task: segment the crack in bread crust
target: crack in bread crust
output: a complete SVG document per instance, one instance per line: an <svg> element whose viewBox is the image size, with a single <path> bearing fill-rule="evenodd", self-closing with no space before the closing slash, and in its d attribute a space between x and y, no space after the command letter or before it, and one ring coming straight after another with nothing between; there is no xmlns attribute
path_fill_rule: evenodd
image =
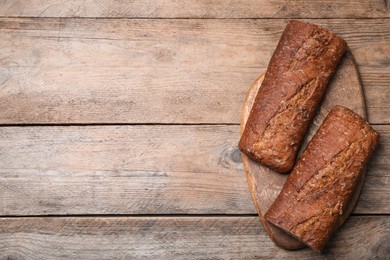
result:
<svg viewBox="0 0 390 260"><path fill-rule="evenodd" d="M337 214L342 215L344 202L349 200L354 186L358 182L359 172L349 170L354 160L354 155L361 152L368 152L361 146L366 137L365 131L361 130L361 136L358 140L351 143L341 151L333 157L334 158L311 176L308 180L298 187L294 185L297 194L294 202L288 205L285 209L284 214L279 217L282 219L286 219L291 213L291 209L300 203L309 203L314 198L319 198L321 195L329 197L323 194L331 190L341 191L341 193L337 192L332 193L337 196L326 200L326 208L331 209L331 215ZM307 216L306 219L300 221L297 225L303 224L307 221L311 221L313 216ZM294 234L299 237L303 238L305 235L298 232ZM297 226L292 226L289 231L295 231Z"/></svg>
<svg viewBox="0 0 390 260"><path fill-rule="evenodd" d="M308 101L315 91L318 79L319 78L314 78L300 88L290 99L285 102L276 114L270 121L265 131L264 131L262 139L254 144L254 148L266 156L275 156L276 163L285 164L286 162L295 158L295 153L301 140L300 136L296 135L296 128L302 128L310 118L307 106ZM286 137L280 139L285 141L285 143L275 143L269 141L265 142L262 140L272 140L272 137L278 134ZM280 132L282 128L284 131Z"/></svg>
<svg viewBox="0 0 390 260"><path fill-rule="evenodd" d="M320 56L323 51L323 47L328 45L334 37L334 35L321 28L316 28L312 33L308 39L303 43L297 51L295 55L288 68L287 73L295 70L301 66L302 61L314 59Z"/></svg>
<svg viewBox="0 0 390 260"><path fill-rule="evenodd" d="M325 205L328 218L336 218L336 215L342 215L347 202L350 198L352 194L353 188L357 183L359 175L359 171L350 171L353 163L355 154L368 152L362 145L362 144L366 137L364 131L361 131L361 137L356 141L351 143L315 174L298 190L297 189L298 194L296 198L296 202L290 207L294 207L296 203L299 203L303 200L312 200L312 198L317 198L321 196L321 193L328 193L330 190L338 192L333 192L334 196L332 200L326 200ZM313 217L318 216L318 214L308 217L294 226L291 230L297 236L304 240L307 240L306 233L308 232L307 225L313 226L317 221L317 229L323 230L327 230L330 228L330 224L336 224L336 221L320 221L322 218L316 218L313 222ZM285 216L289 214L289 210L287 210ZM359 164L359 168L363 167ZM324 196L328 198L330 196Z"/></svg>
<svg viewBox="0 0 390 260"><path fill-rule="evenodd" d="M361 152L362 148L363 150L362 144L366 137L365 133L362 129L361 133L361 137L357 140L351 143L345 148L335 155L331 161L326 164L320 169L309 179L305 182L299 187L296 187L299 194L298 198L299 200L305 196L308 196L317 189L312 190L316 186L323 188L333 182L338 180L341 175L350 165L353 161L354 155ZM367 152L365 149L363 152ZM352 177L348 175L347 177Z"/></svg>

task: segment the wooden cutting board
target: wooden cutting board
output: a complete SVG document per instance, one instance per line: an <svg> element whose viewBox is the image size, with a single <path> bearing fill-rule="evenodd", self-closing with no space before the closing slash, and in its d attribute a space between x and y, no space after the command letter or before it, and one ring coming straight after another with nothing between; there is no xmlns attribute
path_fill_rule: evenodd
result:
<svg viewBox="0 0 390 260"><path fill-rule="evenodd" d="M341 60L336 72L329 84L327 92L315 117L304 139L300 152L302 151L316 131L329 111L336 105L341 105L349 108L366 119L366 110L362 88L359 74L351 52L348 50ZM265 230L273 241L282 248L291 250L303 248L303 244L275 227L269 225L265 220L263 216L275 200L288 176L288 174L280 174L249 159L243 153L243 161L249 187L258 214ZM254 101L258 91L264 78L264 72L256 80L249 90L244 104L241 121L241 133L242 133ZM364 178L362 178L353 197L352 202L347 210L351 212L356 204L361 190ZM344 218L339 225L346 220Z"/></svg>

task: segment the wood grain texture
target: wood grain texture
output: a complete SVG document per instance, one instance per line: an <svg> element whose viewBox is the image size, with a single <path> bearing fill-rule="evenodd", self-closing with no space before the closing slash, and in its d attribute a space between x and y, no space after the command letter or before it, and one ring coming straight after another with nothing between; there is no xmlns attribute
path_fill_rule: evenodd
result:
<svg viewBox="0 0 390 260"><path fill-rule="evenodd" d="M0 128L0 148L1 152L0 173L0 214L5 215L36 214L128 214L212 213L242 213L253 212L253 207L245 180L240 153L236 146L237 126L203 126L199 127L175 126L96 126L94 127L14 127Z"/></svg>
<svg viewBox="0 0 390 260"><path fill-rule="evenodd" d="M187 217L137 218L131 217L113 218L0 218L0 259L97 259L120 259L127 258L136 259L140 258L155 259L285 259L387 259L390 254L390 216L368 216L360 217L354 216L349 219L339 232L334 235L322 255L308 249L296 251L286 251L276 247L263 231L256 217Z"/></svg>
<svg viewBox="0 0 390 260"><path fill-rule="evenodd" d="M177 1L173 0L131 0L133 1L119 0L114 1L106 0L95 1L93 0L69 0L65 1L55 0L31 0L27 1L19 0L2 0L0 3L0 16L57 17L116 17L120 18L124 17L131 18L137 17L148 18L361 18L368 17L372 18L385 17L389 17L388 9L384 0L360 0L348 1L336 0L332 1L326 0L299 1L277 0L262 0L258 1L244 0L227 1L215 0L200 0L196 1L186 0Z"/></svg>
<svg viewBox="0 0 390 260"><path fill-rule="evenodd" d="M0 103L0 124L176 123L239 123L241 109L247 90L260 71L264 71L287 20L273 18L349 18L307 20L325 26L346 39L356 57L362 77L371 123L390 124L389 88L390 76L390 36L389 9L383 0L328 1L246 0L229 1L213 0L131 0L66 0L1 0L0 5ZM332 240L323 256L309 250L289 252L278 249L264 232L257 217L52 217L3 217L12 215L115 214L256 214L246 183L240 153L236 147L239 136L239 125L209 126L137 125L133 126L102 126L0 127L0 255L0 259L142 259L257 259L272 258L327 259L331 258L364 259L389 259L390 221L389 216L352 216ZM380 146L368 168L366 182L355 213L370 214L390 214L390 160L390 126L375 126L382 136ZM223 18L219 19L107 19L107 18ZM261 18L257 20L228 19L224 18ZM78 19L74 17L95 17L104 19ZM381 19L354 19L350 18L385 18ZM55 18L31 18L27 17L59 17Z"/></svg>
<svg viewBox="0 0 390 260"><path fill-rule="evenodd" d="M2 18L0 22L0 49L2 56L0 63L0 124L66 123L239 123L242 104L247 90L260 72L265 70L287 20L275 19L248 20L168 19L116 19ZM361 75L367 102L369 121L376 124L390 123L390 107L387 101L390 97L388 86L390 79L390 50L387 45L390 40L390 24L387 19L366 19L326 20L317 19L308 21L322 25L339 34L346 40L356 59Z"/></svg>
<svg viewBox="0 0 390 260"><path fill-rule="evenodd" d="M90 214L256 214L246 181L240 153L237 147L239 136L239 126L168 126L69 126L37 127L0 127L0 215ZM389 186L390 180L390 126L374 126L381 135L380 145L368 168L366 180L360 200L354 212L366 214L390 214L390 190Z"/></svg>

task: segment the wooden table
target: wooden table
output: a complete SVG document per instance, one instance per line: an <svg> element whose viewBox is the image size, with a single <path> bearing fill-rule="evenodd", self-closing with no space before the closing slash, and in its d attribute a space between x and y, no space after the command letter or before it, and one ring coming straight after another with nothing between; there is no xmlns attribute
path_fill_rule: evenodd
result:
<svg viewBox="0 0 390 260"><path fill-rule="evenodd" d="M390 12L385 0L326 1L250 0L228 1L200 0L135 0L131 1L53 0L1 0L0 8L0 259L54 259L61 258L84 259L145 258L166 259L218 259L222 258L249 259L261 258L312 259L344 257L350 259L390 259ZM381 144L370 163L362 195L353 215L331 241L322 256L309 249L291 252L276 247L262 229L250 196L237 143L239 138L239 120L244 97L253 80L265 69L286 22L292 18L299 18L328 27L347 41L356 59L362 78L370 122L381 135Z"/></svg>

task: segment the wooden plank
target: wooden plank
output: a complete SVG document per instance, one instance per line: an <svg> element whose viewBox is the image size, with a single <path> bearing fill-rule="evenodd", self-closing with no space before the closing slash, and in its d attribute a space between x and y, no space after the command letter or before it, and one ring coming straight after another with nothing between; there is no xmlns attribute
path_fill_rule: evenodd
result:
<svg viewBox="0 0 390 260"><path fill-rule="evenodd" d="M0 50L2 54L0 74L0 124L63 123L239 123L240 113L245 95L253 81L266 67L287 20L192 20L164 20L56 19L32 19L2 18L0 22ZM390 80L390 49L388 45L390 38L390 23L383 19L316 20L308 20L326 26L345 38L353 52L362 75L363 85L366 93L370 123L390 123L389 91L387 91Z"/></svg>
<svg viewBox="0 0 390 260"><path fill-rule="evenodd" d="M236 147L238 132L238 126L95 126L91 127L12 127L0 128L0 148L1 152L0 169L0 215L65 214L118 214L223 213L239 213L254 212L253 204L246 184L240 154Z"/></svg>
<svg viewBox="0 0 390 260"><path fill-rule="evenodd" d="M58 0L31 0L27 1L19 0L2 0L0 3L0 16L55 17L116 17L120 18L124 17L131 18L137 17L142 18L368 18L389 17L385 0L356 0L352 1L332 0L293 1L283 0L266 0L262 1L240 0L231 1L209 0L200 0L196 1L186 0L177 1L173 0L134 0L130 1L122 0L111 1L75 0L62 1Z"/></svg>
<svg viewBox="0 0 390 260"><path fill-rule="evenodd" d="M0 127L0 215L90 214L256 214L247 185L240 154L237 145L239 137L239 126L186 126L86 126L44 127ZM381 135L381 144L368 169L366 180L360 200L354 212L366 214L390 214L390 208L390 173L390 126L375 126Z"/></svg>
<svg viewBox="0 0 390 260"><path fill-rule="evenodd" d="M385 259L389 258L390 216L352 216L333 237L325 249L323 254L319 254L308 248L297 251L287 251L279 248L270 240L262 229L259 220L255 217L150 217L140 218L132 217L92 218L88 217L76 218L0 218L0 259L97 259L137 258L158 259L289 259Z"/></svg>

